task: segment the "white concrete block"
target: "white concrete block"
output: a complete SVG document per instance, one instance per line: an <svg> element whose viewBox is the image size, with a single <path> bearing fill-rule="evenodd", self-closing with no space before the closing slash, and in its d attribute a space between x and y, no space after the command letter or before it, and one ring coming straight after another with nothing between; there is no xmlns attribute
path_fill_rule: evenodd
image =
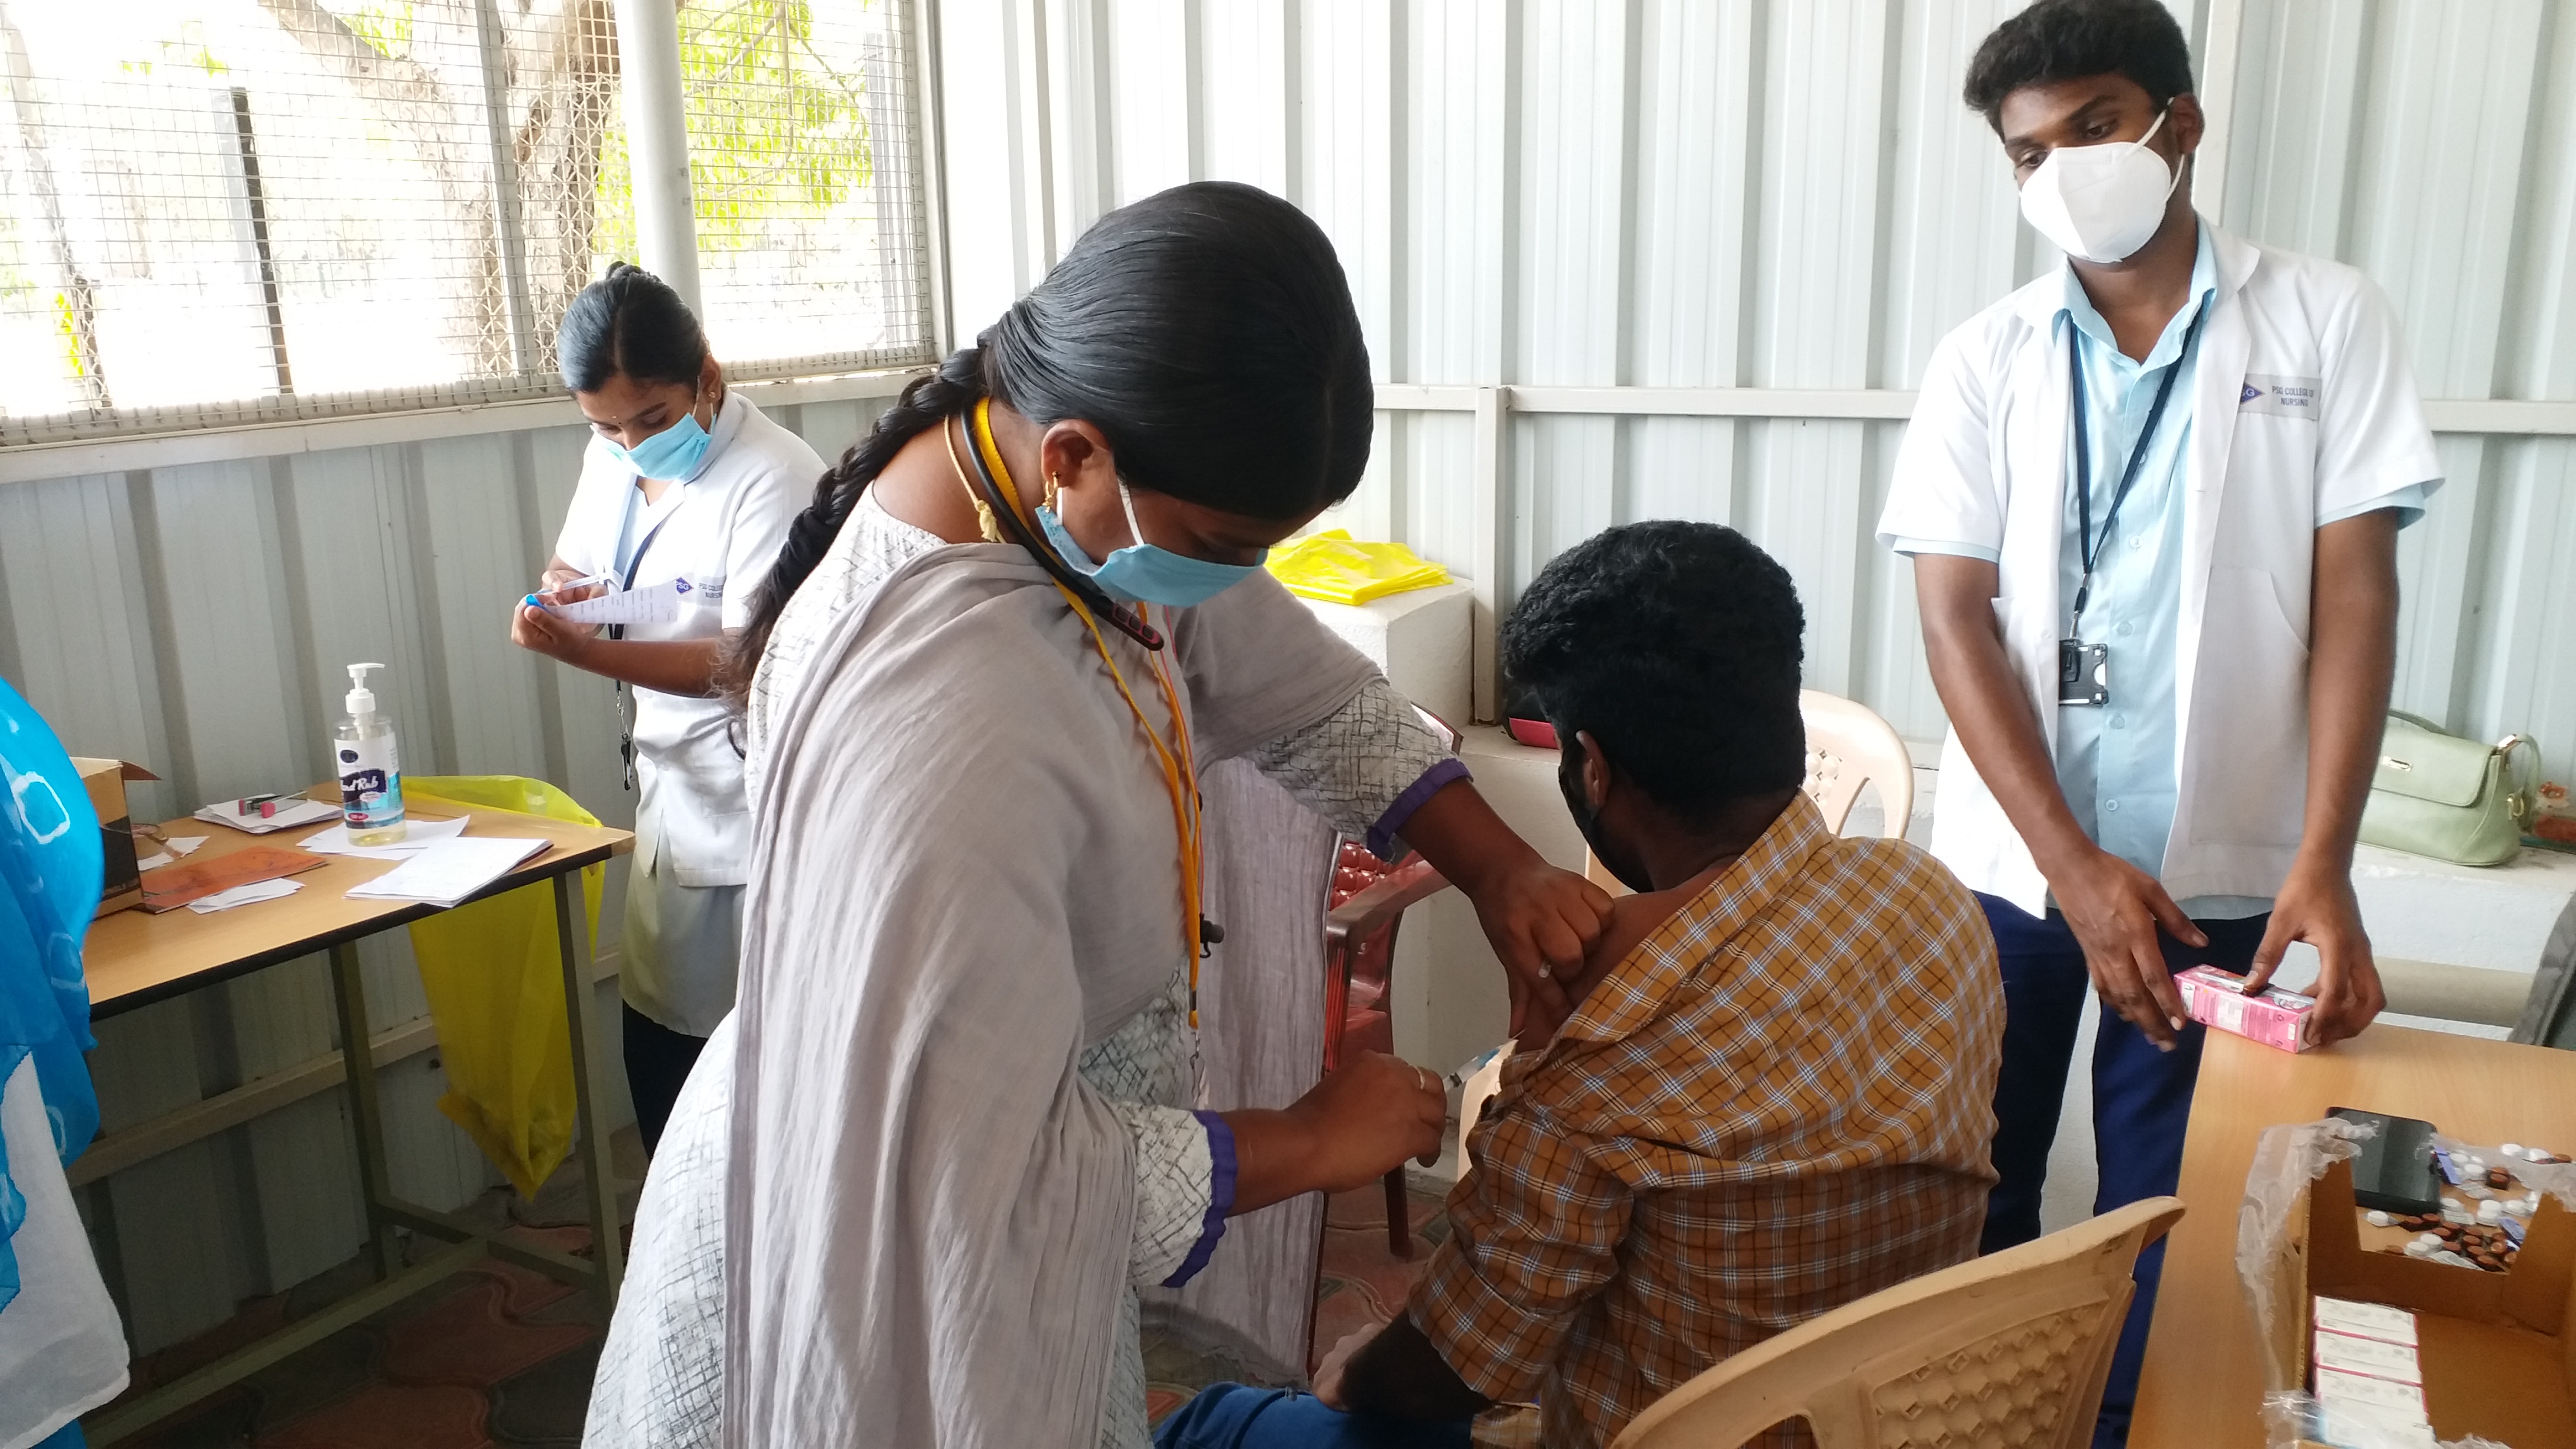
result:
<svg viewBox="0 0 2576 1449"><path fill-rule="evenodd" d="M1391 683L1410 700L1456 727L1466 727L1472 712L1472 589L1466 584L1453 583L1432 588L1396 593L1355 607L1301 598L1321 622L1376 663Z"/></svg>
<svg viewBox="0 0 2576 1449"><path fill-rule="evenodd" d="M2491 868L2468 867L2364 844L2357 848L2353 873L2355 889L2375 954L2528 975L2576 946L2576 856L2526 848L2516 860Z"/></svg>
<svg viewBox="0 0 2576 1449"><path fill-rule="evenodd" d="M1409 910L1399 934L1393 984L1395 1045L1399 1056L1445 1072L1502 1040L1509 1030L1509 1004L1502 969L1469 902L1452 890ZM1580 873L1587 849L1566 808L1557 783L1557 752L1520 745L1498 727L1467 729L1461 751L1480 793L1502 819L1553 864Z"/></svg>

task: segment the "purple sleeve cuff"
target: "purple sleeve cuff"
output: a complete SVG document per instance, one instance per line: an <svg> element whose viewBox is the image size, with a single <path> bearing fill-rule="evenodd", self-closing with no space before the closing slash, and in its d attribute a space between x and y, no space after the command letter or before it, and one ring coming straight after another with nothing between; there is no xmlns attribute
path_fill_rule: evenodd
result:
<svg viewBox="0 0 2576 1449"><path fill-rule="evenodd" d="M1206 1129L1211 1159L1210 1199L1201 1234L1179 1267L1161 1286L1172 1288L1182 1286L1204 1268L1224 1233L1236 1196L1237 1168L1235 1142L1231 1129L1219 1114L1209 1111L1194 1111L1194 1115Z"/></svg>
<svg viewBox="0 0 2576 1449"><path fill-rule="evenodd" d="M1463 760L1451 755L1434 764L1395 799L1369 830L1365 842L1368 849L1382 860L1393 861L1403 852L1397 837L1410 817L1439 790L1456 780L1471 778L1471 773Z"/></svg>

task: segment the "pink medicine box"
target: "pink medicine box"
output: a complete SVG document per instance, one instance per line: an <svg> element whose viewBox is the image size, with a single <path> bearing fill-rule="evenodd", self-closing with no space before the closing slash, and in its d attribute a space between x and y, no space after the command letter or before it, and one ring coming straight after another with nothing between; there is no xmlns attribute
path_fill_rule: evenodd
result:
<svg viewBox="0 0 2576 1449"><path fill-rule="evenodd" d="M2268 988L2254 997L2242 994L2242 978L2203 964L2178 973L2174 979L2183 996L2188 1015L2195 1021L2289 1052L2305 1051L2304 1021L2315 1006L2314 998L2277 988Z"/></svg>

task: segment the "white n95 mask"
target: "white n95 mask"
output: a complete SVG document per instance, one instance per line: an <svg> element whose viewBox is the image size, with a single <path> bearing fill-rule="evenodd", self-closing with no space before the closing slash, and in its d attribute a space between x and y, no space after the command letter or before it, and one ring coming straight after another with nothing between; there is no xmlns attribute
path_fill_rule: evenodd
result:
<svg viewBox="0 0 2576 1449"><path fill-rule="evenodd" d="M2169 107L2138 141L2053 149L2020 189L2022 214L2036 230L2069 256L2099 265L2122 261L2136 253L2155 235L2183 169L2178 163L2171 168L2147 145L2169 114Z"/></svg>

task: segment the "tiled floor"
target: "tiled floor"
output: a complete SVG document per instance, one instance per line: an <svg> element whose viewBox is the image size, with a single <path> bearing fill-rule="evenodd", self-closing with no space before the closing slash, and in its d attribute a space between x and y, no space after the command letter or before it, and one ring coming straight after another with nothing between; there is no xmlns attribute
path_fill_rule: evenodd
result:
<svg viewBox="0 0 2576 1449"><path fill-rule="evenodd" d="M1447 1188L1418 1183L1411 1192L1412 1256L1398 1260L1388 1248L1384 1192L1377 1186L1334 1196L1328 1203L1309 1370L1345 1335L1360 1328L1384 1323L1403 1307L1433 1248L1448 1237L1448 1224L1443 1207Z"/></svg>
<svg viewBox="0 0 2576 1449"><path fill-rule="evenodd" d="M591 1297L530 1271L488 1260L447 1283L329 1337L211 1400L122 1443L135 1449L570 1449L577 1445L604 1322ZM1426 1185L1413 1192L1414 1256L1400 1261L1387 1248L1383 1192L1375 1187L1335 1197L1328 1206L1313 1344L1315 1360L1355 1327L1385 1320L1401 1307L1431 1248L1447 1234L1440 1189ZM232 1322L136 1364L134 1392L174 1380L247 1341L354 1292L370 1281L363 1260L354 1259L285 1293L251 1302ZM1145 1343L1153 1418L1158 1421L1209 1382L1260 1377L1226 1353L1148 1330ZM516 1227L508 1231L560 1251L586 1252L588 1229Z"/></svg>
<svg viewBox="0 0 2576 1449"><path fill-rule="evenodd" d="M591 1297L534 1272L488 1260L434 1288L329 1337L216 1397L123 1443L141 1449L198 1449L255 1445L262 1449L568 1449L577 1444L604 1320ZM211 1333L137 1363L134 1392L175 1379L243 1342L361 1288L369 1281L363 1260L354 1259L283 1294L252 1302L243 1314ZM512 1228L511 1235L564 1252L587 1252L587 1228Z"/></svg>
<svg viewBox="0 0 2576 1449"><path fill-rule="evenodd" d="M1447 1222L1442 1210L1445 1188L1418 1184L1412 1193L1413 1255L1402 1261L1392 1255L1386 1238L1384 1193L1377 1186L1334 1196L1328 1204L1308 1370L1343 1336L1361 1326L1385 1322L1403 1305L1433 1246L1447 1236ZM1157 1424L1207 1384L1220 1381L1263 1382L1267 1376L1227 1354L1148 1326L1145 1335L1149 1416Z"/></svg>

